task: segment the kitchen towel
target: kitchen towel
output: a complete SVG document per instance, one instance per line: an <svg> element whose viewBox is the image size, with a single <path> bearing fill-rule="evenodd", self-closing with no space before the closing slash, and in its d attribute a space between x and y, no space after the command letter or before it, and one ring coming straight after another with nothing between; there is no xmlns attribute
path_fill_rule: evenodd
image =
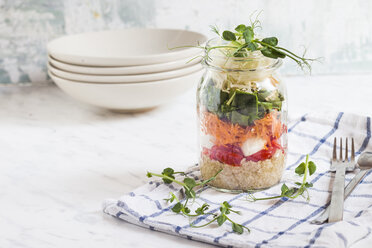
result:
<svg viewBox="0 0 372 248"><path fill-rule="evenodd" d="M174 184L166 185L157 178L150 178L147 184L121 197L117 200L105 200L103 211L108 214L134 224L154 230L177 235L192 240L196 240L226 247L368 247L372 239L372 176L369 172L345 202L344 209L344 220L336 223L328 223L321 225L314 225L309 223L325 210L330 197L331 188L330 184L333 179L333 173L329 171L334 137L354 137L357 155L366 150L371 150L371 117L364 117L352 114L334 113L326 113L308 114L290 121L288 128L289 147L287 165L281 183L268 189L255 193L255 197L266 197L280 194L280 188L283 182L292 186L294 181L299 179L294 172L295 167L305 159L306 154L310 154L310 159L316 163L318 169L309 179L314 185L309 191L311 198L308 203L302 196L292 200L280 199L252 202L247 201L248 193L235 194L223 193L207 187L200 190L201 194L192 207L196 208L206 201L210 206L209 212L218 212L220 205L223 201L228 201L234 209L240 211L241 215L229 214L232 219L247 226L251 231L241 235L231 232L231 223L225 222L220 228L215 224L202 228L192 228L189 224L189 219L181 215L173 213L171 209L175 203L168 203L163 199L168 197L170 192L179 193L180 187ZM188 169L188 175L196 179L200 179L200 173L196 165ZM211 217L202 216L193 220L195 224L201 225L207 222ZM347 184L355 173L347 173L346 178Z"/></svg>

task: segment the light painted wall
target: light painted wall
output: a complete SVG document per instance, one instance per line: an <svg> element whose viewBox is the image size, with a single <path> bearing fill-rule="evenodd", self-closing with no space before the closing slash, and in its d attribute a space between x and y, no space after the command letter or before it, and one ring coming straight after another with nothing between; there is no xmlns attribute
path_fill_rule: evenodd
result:
<svg viewBox="0 0 372 248"><path fill-rule="evenodd" d="M43 82L47 81L46 68L46 51L45 46L47 41L64 34L69 34L95 30L112 29L131 27L163 27L191 29L213 35L209 30L209 25L216 24L222 28L232 28L241 23L248 23L250 14L256 10L264 10L260 17L263 28L263 35L277 36L281 45L301 53L304 46L308 48L308 57L324 57L324 62L313 64L313 74L356 73L372 72L372 5L372 1L362 0L310 0L306 1L298 0L191 0L187 1L173 0L58 0L51 1L43 0L0 0L0 83L35 82ZM283 74L299 74L303 73L291 62L287 61L281 70Z"/></svg>

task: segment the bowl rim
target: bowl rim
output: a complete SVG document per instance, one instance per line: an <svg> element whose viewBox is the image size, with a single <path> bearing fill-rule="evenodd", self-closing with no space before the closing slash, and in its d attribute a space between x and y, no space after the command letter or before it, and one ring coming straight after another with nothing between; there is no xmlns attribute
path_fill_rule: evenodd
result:
<svg viewBox="0 0 372 248"><path fill-rule="evenodd" d="M203 68L199 63L178 69L168 71L152 73L141 74L129 75L98 75L75 73L67 71L57 68L48 62L47 66L48 70L52 72L55 75L69 80L83 82L87 83L104 84L125 84L144 83L156 81L160 81L175 78L181 77L195 72L203 70ZM112 82L107 82L91 81L93 77L98 78L103 81L110 80ZM163 79L152 80L151 77L166 77ZM74 76L82 78L82 79L70 79L67 77L74 77ZM61 74L61 75L56 75L55 71ZM61 76L63 74L66 75L65 77ZM137 81L130 81L132 80L139 80ZM83 79L84 78L85 76L86 80ZM176 75L180 73L180 75Z"/></svg>
<svg viewBox="0 0 372 248"><path fill-rule="evenodd" d="M55 77L59 79L67 81L70 83L85 84L90 85L94 85L98 87L113 86L127 87L134 86L156 85L164 83L168 83L170 81L177 80L181 80L201 73L204 70L199 70L179 77L175 77L161 80L157 80L145 82L125 83L96 83L80 81L67 79L56 75L50 71L48 69L47 73L49 77L53 80L52 76L53 77Z"/></svg>
<svg viewBox="0 0 372 248"><path fill-rule="evenodd" d="M181 69L189 66L197 64L202 62L202 58L197 58L191 61L186 61L189 59L180 59L163 63L159 63L151 65L127 66L86 66L73 64L58 60L54 58L48 53L48 62L58 69L73 73L92 75L91 71L96 71L100 72L93 75L127 75L146 74L162 72L173 70Z"/></svg>
<svg viewBox="0 0 372 248"><path fill-rule="evenodd" d="M68 56L82 59L99 59L122 60L135 60L158 59L162 59L166 58L170 56L176 56L185 55L186 58L189 55L195 54L196 47L186 47L182 50L162 53L157 54L134 56L117 57L95 56L85 56L79 55L63 52L55 52L53 46L57 46L55 44L69 38L82 36L87 35L96 35L108 33L122 32L131 31L139 31L139 32L147 30L158 31L178 31L192 33L198 35L202 41L197 41L202 45L208 41L208 37L201 33L196 31L182 29L162 28L128 28L126 29L117 29L100 31L79 33L77 34L64 35L56 38L52 40L47 43L47 52L55 58ZM89 65L87 64L78 64L81 65ZM202 50L199 51L202 52Z"/></svg>

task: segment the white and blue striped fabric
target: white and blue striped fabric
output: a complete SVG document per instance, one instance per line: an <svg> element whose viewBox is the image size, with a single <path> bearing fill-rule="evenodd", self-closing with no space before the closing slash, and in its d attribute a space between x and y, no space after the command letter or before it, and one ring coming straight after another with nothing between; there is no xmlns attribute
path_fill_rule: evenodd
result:
<svg viewBox="0 0 372 248"><path fill-rule="evenodd" d="M210 211L218 212L220 202L227 201L237 210L241 211L241 215L230 216L237 222L242 223L252 231L241 235L231 232L231 225L227 222L220 227L214 224L203 228L191 228L188 219L171 211L173 204L169 204L162 200L172 192L177 193L180 188L175 185L165 185L159 180L154 179L147 184L123 196L117 200L108 200L104 202L104 212L131 223L158 231L173 234L185 238L209 243L224 247L363 247L372 247L372 176L370 172L344 203L344 221L320 225L314 225L309 222L315 218L326 208L330 197L330 184L334 176L329 170L334 137L355 137L357 155L366 150L372 150L371 139L371 118L343 113L324 113L322 114L309 114L293 120L288 124L289 138L289 149L287 165L282 181L289 185L297 179L293 169L309 154L311 160L317 164L317 171L309 178L315 186L309 190L311 197L310 203L301 197L294 200L281 199L253 202L246 201L247 193L235 194L221 193L207 187L200 190L201 194L194 206L206 202L211 205ZM276 195L280 192L281 184L266 190L255 193L255 197L264 197ZM200 174L196 165L189 169L189 175L199 179ZM195 219L194 223L199 225L208 222L209 218L204 216ZM346 177L347 184L355 174L349 172Z"/></svg>

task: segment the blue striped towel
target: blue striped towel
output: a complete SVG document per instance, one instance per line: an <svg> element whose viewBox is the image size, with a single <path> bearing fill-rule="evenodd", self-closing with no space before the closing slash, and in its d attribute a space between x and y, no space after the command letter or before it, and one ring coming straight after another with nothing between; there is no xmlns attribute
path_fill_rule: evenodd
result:
<svg viewBox="0 0 372 248"><path fill-rule="evenodd" d="M289 123L289 149L287 167L281 181L291 184L295 178L294 168L309 154L311 160L317 164L317 171L309 178L315 186L309 190L311 197L310 203L301 197L294 200L281 199L253 202L246 201L247 193L231 194L218 192L208 187L201 189L202 193L195 204L206 202L211 205L210 210L214 212L218 211L220 202L227 201L237 210L241 211L241 215L230 215L236 222L242 223L251 229L251 233L245 233L241 235L231 232L231 225L226 222L220 227L213 225L202 228L194 228L190 227L188 218L171 212L174 203L167 204L163 199L167 197L171 191L176 193L180 188L175 185L165 185L159 180L154 179L147 184L123 196L117 200L108 200L104 202L104 212L131 223L158 231L169 233L193 240L201 241L225 247L370 247L372 223L372 176L369 172L361 183L345 202L344 211L344 221L320 225L309 224L325 209L330 198L330 184L333 174L329 171L333 142L333 137L354 137L356 144L357 155L366 150L371 150L372 146L370 143L371 133L370 117L363 117L351 114L337 113L326 113L324 114L309 114L293 120ZM276 195L280 192L281 184L255 194L256 198ZM196 165L188 170L189 175L198 179L200 174ZM210 218L200 217L195 220L195 224L202 224L207 222ZM348 173L346 177L348 183L355 173Z"/></svg>

